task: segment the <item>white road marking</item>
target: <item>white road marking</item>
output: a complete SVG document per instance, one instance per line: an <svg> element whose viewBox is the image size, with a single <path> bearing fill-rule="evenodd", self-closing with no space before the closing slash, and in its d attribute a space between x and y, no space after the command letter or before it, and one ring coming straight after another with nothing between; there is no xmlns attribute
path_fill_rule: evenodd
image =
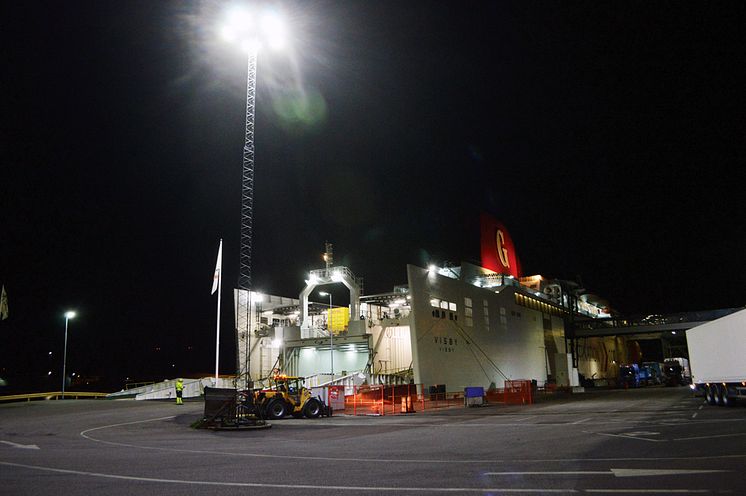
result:
<svg viewBox="0 0 746 496"><path fill-rule="evenodd" d="M579 421L577 421L571 423L575 425L579 424L592 420L592 418L584 418L586 419L577 420Z"/></svg>
<svg viewBox="0 0 746 496"><path fill-rule="evenodd" d="M613 475L616 477L636 477L655 476L678 475L713 473L717 473L728 472L724 470L675 469L620 469L612 468L605 471L536 471L514 472L486 472L485 475L507 476L526 475Z"/></svg>
<svg viewBox="0 0 746 496"><path fill-rule="evenodd" d="M694 412L691 417L693 419L694 417L695 419L697 415L698 413L699 412Z"/></svg>
<svg viewBox="0 0 746 496"><path fill-rule="evenodd" d="M698 410L702 410L704 408L704 404L702 405L700 405L698 409Z"/></svg>
<svg viewBox="0 0 746 496"><path fill-rule="evenodd" d="M0 465L11 466L57 473L143 482L165 483L189 485L267 488L321 490L356 491L399 492L444 493L515 493L526 494L537 493L541 494L558 493L579 493L574 489L551 489L543 488L539 489L489 488L457 487L450 488L436 487L407 487L343 486L299 484L288 484L266 483L206 481L195 481L141 477L62 469L0 461Z"/></svg>
<svg viewBox="0 0 746 496"><path fill-rule="evenodd" d="M529 416L524 418L518 419L513 420L516 422L520 422L531 419L537 417L535 416Z"/></svg>
<svg viewBox="0 0 746 496"><path fill-rule="evenodd" d="M583 492L590 493L613 494L710 494L711 491L703 489L587 489Z"/></svg>
<svg viewBox="0 0 746 496"><path fill-rule="evenodd" d="M87 434L93 431L120 426L172 419L176 416L164 417L98 427L82 431L79 435L91 441L109 445L140 449L180 453L263 458L342 462L384 463L443 464L490 464L511 462L512 463L565 463L588 462L625 462L642 461L646 462L655 461L744 459L746 459L746 453L740 454L681 457L620 457L598 458L567 458L557 459L545 458L517 460L513 459L481 459L473 460L439 459L356 458L350 458L291 455L280 455L260 453L244 453L151 446L103 440L92 437ZM590 434L615 435L588 431L582 431ZM492 427L504 427L504 424L491 424ZM315 425L329 425L325 422L319 422ZM629 439L642 439L625 436L620 436Z"/></svg>
<svg viewBox="0 0 746 496"><path fill-rule="evenodd" d="M36 445L35 444L29 445L25 445L11 442L2 440L0 440L0 444L1 443L11 446L15 448L26 449L32 449L36 450L41 449Z"/></svg>
<svg viewBox="0 0 746 496"><path fill-rule="evenodd" d="M674 442L675 441L695 440L721 438L726 437L746 436L746 433L732 433L728 434L722 434L718 435L702 436L683 438L674 438Z"/></svg>
<svg viewBox="0 0 746 496"><path fill-rule="evenodd" d="M613 472L615 477L628 477L651 476L682 475L690 475L710 473L717 473L730 472L726 470L708 469L616 469L612 468L610 472Z"/></svg>
<svg viewBox="0 0 746 496"><path fill-rule="evenodd" d="M173 419L177 416L165 416L167 417L162 417L129 422L114 424L107 425L93 428L82 431L80 433L81 436L88 439L95 440L87 436L87 433L99 430L128 425L133 425L137 424Z"/></svg>
<svg viewBox="0 0 746 496"><path fill-rule="evenodd" d="M644 437L638 437L644 435L659 435L659 433L653 432L636 432L619 434L605 433L601 432L583 431L584 433L601 435L611 437L616 437L628 439L638 440L654 442L666 442L666 439L652 439Z"/></svg>

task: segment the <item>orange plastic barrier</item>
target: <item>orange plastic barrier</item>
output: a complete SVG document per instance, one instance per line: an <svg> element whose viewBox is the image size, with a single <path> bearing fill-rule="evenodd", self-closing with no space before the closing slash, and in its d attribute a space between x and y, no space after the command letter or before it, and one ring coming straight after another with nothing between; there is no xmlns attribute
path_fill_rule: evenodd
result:
<svg viewBox="0 0 746 496"><path fill-rule="evenodd" d="M504 395L506 404L533 404L532 391L532 384L530 380L506 380L504 384Z"/></svg>
<svg viewBox="0 0 746 496"><path fill-rule="evenodd" d="M344 413L348 415L370 415L377 416L411 414L430 409L443 408L456 406L463 407L463 392L448 393L444 392L428 393L429 389L421 384L405 384L403 385L367 385L348 387L346 389Z"/></svg>
<svg viewBox="0 0 746 496"><path fill-rule="evenodd" d="M485 392L485 396L488 403L505 403L505 392L503 388L492 388L494 389L489 389Z"/></svg>

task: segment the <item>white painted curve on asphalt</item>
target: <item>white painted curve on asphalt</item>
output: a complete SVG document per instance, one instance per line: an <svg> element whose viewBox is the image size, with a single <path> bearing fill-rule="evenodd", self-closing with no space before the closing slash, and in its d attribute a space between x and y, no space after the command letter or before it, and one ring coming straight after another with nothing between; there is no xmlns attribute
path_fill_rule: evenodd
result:
<svg viewBox="0 0 746 496"><path fill-rule="evenodd" d="M278 455L262 453L241 453L206 450L196 450L180 448L168 448L127 443L98 439L88 434L92 432L124 426L172 419L176 416L169 416L101 426L81 431L79 435L91 441L111 445L132 448L173 452L199 454L245 457L342 462L382 463L445 464L478 464L511 463L563 463L596 462L647 461L672 461L734 459L746 459L746 454L717 455L705 456L677 457L622 457L600 458L576 458L550 459L546 458L530 459L487 459L467 460L445 459L416 459L394 458L363 458L308 456L294 455ZM630 439L641 439L625 436L621 436Z"/></svg>

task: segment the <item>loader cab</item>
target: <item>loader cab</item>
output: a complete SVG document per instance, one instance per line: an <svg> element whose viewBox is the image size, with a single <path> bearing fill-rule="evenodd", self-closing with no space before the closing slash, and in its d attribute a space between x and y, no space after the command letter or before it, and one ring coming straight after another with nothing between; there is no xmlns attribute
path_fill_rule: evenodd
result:
<svg viewBox="0 0 746 496"><path fill-rule="evenodd" d="M303 385L303 378L287 378L286 381L287 381L283 386L288 395L292 400L295 405L302 404L301 399L301 394L304 388Z"/></svg>

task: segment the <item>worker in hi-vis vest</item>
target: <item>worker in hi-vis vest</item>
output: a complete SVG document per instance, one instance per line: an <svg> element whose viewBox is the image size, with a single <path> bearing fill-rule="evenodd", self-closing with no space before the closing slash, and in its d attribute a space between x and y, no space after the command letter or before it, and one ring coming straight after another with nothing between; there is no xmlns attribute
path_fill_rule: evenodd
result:
<svg viewBox="0 0 746 496"><path fill-rule="evenodd" d="M182 394L184 385L182 380L183 379L179 378L176 381L175 385L176 393L176 404L178 405L182 405L183 403Z"/></svg>

